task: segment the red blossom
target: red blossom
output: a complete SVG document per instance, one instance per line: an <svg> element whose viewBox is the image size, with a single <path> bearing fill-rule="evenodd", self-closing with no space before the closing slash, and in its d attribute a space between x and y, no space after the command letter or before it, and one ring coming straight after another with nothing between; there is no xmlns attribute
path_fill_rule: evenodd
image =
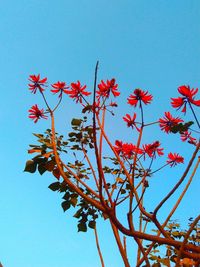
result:
<svg viewBox="0 0 200 267"><path fill-rule="evenodd" d="M123 117L123 120L127 123L127 127L132 127L133 130L134 126L137 130L137 131L141 131L140 130L137 126L135 121L136 117L136 113L134 113L132 118L129 114L125 114L127 115Z"/></svg>
<svg viewBox="0 0 200 267"><path fill-rule="evenodd" d="M130 143L131 144L126 143L125 142L122 146L123 157L124 156L128 158L131 158L133 155L135 151L135 147L134 145Z"/></svg>
<svg viewBox="0 0 200 267"><path fill-rule="evenodd" d="M144 154L144 158L146 153L150 158L154 158L156 157L156 153L157 153L159 157L160 156L164 155L163 150L163 148L159 148L160 144L160 142L158 141L153 142L155 143L143 145Z"/></svg>
<svg viewBox="0 0 200 267"><path fill-rule="evenodd" d="M80 81L77 81L77 83L71 83L71 90L66 90L66 92L72 99L73 97L77 104L78 103L82 103L82 100L84 96L88 96L92 93L88 92L85 91L85 90L87 86L86 85L82 86L80 83Z"/></svg>
<svg viewBox="0 0 200 267"><path fill-rule="evenodd" d="M119 155L122 151L123 142L118 140L117 141L116 139L114 148L117 154Z"/></svg>
<svg viewBox="0 0 200 267"><path fill-rule="evenodd" d="M116 139L114 148L117 154L122 154L122 156L129 158L131 158L135 153L140 154L144 153L143 152L143 150L130 143L124 143L121 141L117 140Z"/></svg>
<svg viewBox="0 0 200 267"><path fill-rule="evenodd" d="M168 159L167 162L171 167L175 166L180 163L184 163L184 158L177 153L171 153L171 151L168 155Z"/></svg>
<svg viewBox="0 0 200 267"><path fill-rule="evenodd" d="M116 139L114 148L117 154L120 155L120 154L125 157L130 159L135 153L140 154L144 153L143 152L143 150L130 143L131 144L127 143L123 143L122 141L117 140Z"/></svg>
<svg viewBox="0 0 200 267"><path fill-rule="evenodd" d="M42 109L40 110L37 105L38 104L36 104L32 106L31 109L28 110L30 114L29 113L29 118L33 119L35 124L38 120L38 119L42 118L45 119L49 118L45 115L44 114L44 110Z"/></svg>
<svg viewBox="0 0 200 267"><path fill-rule="evenodd" d="M44 90L43 85L44 87L47 81L47 78L40 79L40 74L37 75L30 75L29 82L30 80L32 84L28 84L29 86L29 90L33 91L31 92L35 94L38 88L40 92L43 92Z"/></svg>
<svg viewBox="0 0 200 267"><path fill-rule="evenodd" d="M135 89L133 93L133 94L130 95L127 100L129 101L127 103L135 107L137 106L139 100L140 103L141 101L145 104L150 104L151 100L152 102L153 96L147 93L149 92L147 90L146 92L140 89Z"/></svg>
<svg viewBox="0 0 200 267"><path fill-rule="evenodd" d="M115 80L114 78L110 80L107 80L105 83L102 79L100 84L98 84L99 91L96 91L97 95L97 98L103 97L108 98L110 95L111 92L115 98L116 97L120 95L120 92L117 91L118 85L119 84L115 84Z"/></svg>
<svg viewBox="0 0 200 267"><path fill-rule="evenodd" d="M67 89L70 87L66 86L66 83L64 82L57 81L59 82L52 84L52 87L55 89L51 89L51 92L55 94L60 92L59 97L61 97L63 92L67 94L68 93Z"/></svg>
<svg viewBox="0 0 200 267"><path fill-rule="evenodd" d="M159 119L159 125L162 131L167 132L165 133L170 133L173 126L177 125L179 123L184 121L178 117L176 117L176 118L172 116L170 112L165 112L165 117Z"/></svg>
<svg viewBox="0 0 200 267"><path fill-rule="evenodd" d="M143 150L139 148L138 148L134 145L130 143L124 143L122 146L122 151L124 156L128 158L131 158L135 153L140 154L144 153L143 152Z"/></svg>
<svg viewBox="0 0 200 267"><path fill-rule="evenodd" d="M172 107L179 109L182 107L183 107L181 111L185 113L186 113L186 107L187 103L189 103L193 104L197 106L200 106L200 100L196 100L194 99L196 94L197 94L198 90L198 88L194 89L195 88L190 89L190 86L187 86L183 85L178 88L178 92L184 97L172 98L171 97L172 102L171 103Z"/></svg>
<svg viewBox="0 0 200 267"><path fill-rule="evenodd" d="M197 141L196 138L195 138L191 136L191 132L187 131L186 131L182 133L181 134L181 139L183 142L187 141L188 143L196 145Z"/></svg>

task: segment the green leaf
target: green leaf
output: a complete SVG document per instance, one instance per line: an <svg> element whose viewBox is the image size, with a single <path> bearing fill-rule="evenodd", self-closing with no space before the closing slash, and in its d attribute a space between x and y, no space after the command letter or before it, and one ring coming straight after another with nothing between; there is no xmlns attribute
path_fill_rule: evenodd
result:
<svg viewBox="0 0 200 267"><path fill-rule="evenodd" d="M78 219L81 217L82 209L80 209L72 216Z"/></svg>
<svg viewBox="0 0 200 267"><path fill-rule="evenodd" d="M151 255L149 258L151 259L149 260L157 260L159 258L155 255Z"/></svg>
<svg viewBox="0 0 200 267"><path fill-rule="evenodd" d="M65 146L69 144L68 143L67 141L63 141L63 145Z"/></svg>
<svg viewBox="0 0 200 267"><path fill-rule="evenodd" d="M69 209L71 205L69 201L63 201L65 202L61 202L63 203L61 204L64 211L64 212Z"/></svg>
<svg viewBox="0 0 200 267"><path fill-rule="evenodd" d="M37 134L33 133L33 135L39 138L43 138L44 135L42 134Z"/></svg>
<svg viewBox="0 0 200 267"><path fill-rule="evenodd" d="M24 171L24 172L28 172L33 173L35 172L37 167L37 163L36 162L32 160L28 160L26 163L26 165Z"/></svg>
<svg viewBox="0 0 200 267"><path fill-rule="evenodd" d="M66 192L68 188L66 183L63 181L60 185L60 192Z"/></svg>
<svg viewBox="0 0 200 267"><path fill-rule="evenodd" d="M47 162L46 161L45 166L46 170L50 171L50 172L54 170L55 164L56 164L54 160L51 160Z"/></svg>
<svg viewBox="0 0 200 267"><path fill-rule="evenodd" d="M158 260L165 266L169 267L170 265L170 260L168 258L165 258Z"/></svg>
<svg viewBox="0 0 200 267"><path fill-rule="evenodd" d="M91 143L89 143L89 146L91 149L94 148L93 144Z"/></svg>
<svg viewBox="0 0 200 267"><path fill-rule="evenodd" d="M74 197L70 199L70 203L71 203L74 208L77 204L78 199L75 197Z"/></svg>
<svg viewBox="0 0 200 267"><path fill-rule="evenodd" d="M88 112L92 111L92 107L94 107L92 105L88 105L86 106L82 109L82 113L86 113L88 110Z"/></svg>
<svg viewBox="0 0 200 267"><path fill-rule="evenodd" d="M48 188L52 190L53 191L58 191L60 188L60 183L59 182L55 182L51 184L50 184Z"/></svg>
<svg viewBox="0 0 200 267"><path fill-rule="evenodd" d="M66 192L63 197L63 199L68 200L69 200L70 196L70 193L68 192Z"/></svg>
<svg viewBox="0 0 200 267"><path fill-rule="evenodd" d="M177 124L171 127L171 132L173 133L177 133L177 132L181 133L187 131L189 127L193 124L195 123L192 121L190 121L183 124L184 123L181 123Z"/></svg>
<svg viewBox="0 0 200 267"><path fill-rule="evenodd" d="M67 134L69 135L67 136L72 137L76 135L76 133L72 132L71 132Z"/></svg>
<svg viewBox="0 0 200 267"><path fill-rule="evenodd" d="M89 221L88 225L91 229L95 229L96 223L96 221L92 220L93 221Z"/></svg>
<svg viewBox="0 0 200 267"><path fill-rule="evenodd" d="M120 191L121 194L125 194L126 192L126 190L122 188Z"/></svg>
<svg viewBox="0 0 200 267"><path fill-rule="evenodd" d="M47 162L48 159L43 157L40 156L42 155L38 155L32 159L34 162L38 164Z"/></svg>
<svg viewBox="0 0 200 267"><path fill-rule="evenodd" d="M46 164L42 163L38 165L38 170L41 176L45 171L47 171L46 167L45 169L45 165Z"/></svg>
<svg viewBox="0 0 200 267"><path fill-rule="evenodd" d="M82 121L81 119L74 119L76 118L72 119L71 124L75 126L80 126Z"/></svg>
<svg viewBox="0 0 200 267"><path fill-rule="evenodd" d="M78 151L82 150L80 146L78 145L73 145L71 148L71 150L80 150Z"/></svg>
<svg viewBox="0 0 200 267"><path fill-rule="evenodd" d="M77 225L78 227L78 232L81 232L79 231L83 232L87 232L87 227L86 223L82 222Z"/></svg>

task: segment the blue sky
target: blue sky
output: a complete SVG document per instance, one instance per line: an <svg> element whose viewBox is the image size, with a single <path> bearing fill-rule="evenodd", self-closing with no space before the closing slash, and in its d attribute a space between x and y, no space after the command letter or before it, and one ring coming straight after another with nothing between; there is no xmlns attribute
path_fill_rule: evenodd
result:
<svg viewBox="0 0 200 267"><path fill-rule="evenodd" d="M50 175L41 176L37 174L33 175L23 172L25 162L29 157L27 153L28 144L35 141L31 132L41 132L48 127L48 122L39 122L36 126L27 117L27 111L31 105L42 102L34 95L30 94L27 88L29 74L40 74L48 78L51 83L61 80L68 82L79 80L90 88L93 82L94 67L97 60L100 60L99 79L116 78L122 95L119 105L118 115L122 116L132 110L126 106L126 97L137 87L147 90L154 95L154 101L151 108L147 108L147 117L149 121L157 119L158 114L170 109L169 104L169 98L177 95L177 86L187 83L193 87L200 87L199 77L200 73L200 0L178 0L174 1L158 0L109 0L64 0L27 0L8 1L2 0L0 4L0 69L1 77L0 81L1 95L0 117L1 131L1 150L0 157L1 167L0 190L0 259L5 267L79 267L100 266L92 232L85 234L77 232L75 220L68 213L64 214L60 206L61 197L47 188L50 183L54 181ZM109 233L109 227L106 222L99 225L100 238L107 267L121 267L122 263L112 237ZM199 206L195 204L187 210L184 205L191 199L191 194L198 196L199 181L196 179L176 216L185 219L199 212ZM78 112L78 107L69 100L57 120L59 130L66 132L73 112ZM153 180L152 193L159 196L163 193L161 189L168 189L172 179L176 176L171 170L170 177L162 177L162 173L158 176L159 182ZM110 126L108 130L110 134L114 134L114 138L122 138L124 132L119 132L119 124L123 125L122 119L110 117L108 121ZM147 136L151 141L160 138L167 144L166 136L152 130ZM175 142L177 149L181 149L181 143L174 141L169 137L169 142ZM190 148L186 144L184 153L190 152ZM154 199L149 195L148 203L154 203ZM131 131L126 131L127 138L131 138Z"/></svg>

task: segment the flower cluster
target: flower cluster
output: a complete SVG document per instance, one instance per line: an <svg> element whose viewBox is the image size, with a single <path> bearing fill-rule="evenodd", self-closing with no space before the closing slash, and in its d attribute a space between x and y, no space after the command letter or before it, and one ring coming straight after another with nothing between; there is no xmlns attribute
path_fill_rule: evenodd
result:
<svg viewBox="0 0 200 267"><path fill-rule="evenodd" d="M129 114L125 114L127 115L123 117L123 120L127 123L127 127L131 127L132 129L135 128L136 128L136 129L139 133L140 129L140 128L137 127L136 121L135 121L137 116L135 112L133 115L133 116L132 118Z"/></svg>
<svg viewBox="0 0 200 267"><path fill-rule="evenodd" d="M114 148L117 154L129 159L136 153L139 154L143 154L143 150L139 148L131 143L124 143L121 141L117 140L116 139Z"/></svg>
<svg viewBox="0 0 200 267"><path fill-rule="evenodd" d="M158 141L156 141L150 144L147 144L143 145L142 149L140 148L136 148L138 147L131 143L124 143L121 141L117 140L116 139L114 148L116 152L116 153L124 158L130 159L131 158L137 153L137 155L143 155L144 157L144 159L146 159L146 155L148 155L148 157L154 159L156 158L156 153L158 156L162 156L164 155L163 150L164 149L160 147L160 142ZM177 153L171 153L171 151L168 155L167 164L168 164L172 167L178 165L176 164L182 163L184 162L184 158Z"/></svg>
<svg viewBox="0 0 200 267"><path fill-rule="evenodd" d="M84 96L88 96L92 93L85 91L85 90L87 86L86 85L82 86L80 82L81 81L77 81L77 83L71 83L71 90L70 90L66 93L69 94L70 97L74 99L76 103L82 103Z"/></svg>
<svg viewBox="0 0 200 267"><path fill-rule="evenodd" d="M117 154L124 158L131 159L135 154L143 156L145 160L147 155L150 158L155 159L156 155L161 156L164 154L159 141L148 144L144 144L141 148L131 143L123 143L122 141L116 140L114 148ZM142 112L142 123L136 121L137 116L136 112L131 115L127 113L123 118L126 123L127 127L134 129L141 133L145 125L143 121L143 115L142 104L147 105L151 103L154 97L147 91L137 88L133 92L127 99L127 103L135 108L139 106ZM62 95L66 94L76 102L81 104L85 107L90 105L85 98L92 94L86 90L87 86L80 83L80 81L72 82L69 86L64 82L59 81L51 85L51 91L53 94L57 94L61 102ZM98 84L96 94L95 109L91 108L98 114L104 104L105 107L117 107L117 102L111 102L105 106L105 102L111 95L117 98L120 94L116 81L113 77L111 80L102 81ZM182 95L176 98L171 98L172 102L171 103L172 107L178 109L182 108L181 111L186 113L187 104L192 110L192 105L199 107L200 105L200 100L195 99L198 89L191 88L188 86L183 85L178 88L178 92ZM184 121L179 117L174 117L169 111L164 113L164 116L159 119L156 123L158 123L162 131L168 134L174 132L175 127L179 127ZM44 93L47 84L47 78L40 78L40 74L29 76L29 89L34 95L38 90L42 95L45 100ZM46 113L50 112L48 105L45 113L43 109L38 108L37 103L29 109L29 117L36 123L40 118L47 119ZM170 153L168 155L167 164L172 167L184 162L184 158L177 153ZM191 144L197 145L197 138L192 137L188 127L182 131L179 130L181 135L181 139L184 143L186 141ZM197 117L195 116L198 125ZM86 106L82 103L86 103Z"/></svg>
<svg viewBox="0 0 200 267"><path fill-rule="evenodd" d="M155 158L157 153L158 156L160 156L164 155L163 150L163 148L160 148L160 142L158 141L156 141L151 144L149 144L143 145L144 156L144 158L146 154L147 155L151 158Z"/></svg>
<svg viewBox="0 0 200 267"><path fill-rule="evenodd" d="M68 93L67 89L70 87L66 86L66 83L64 82L57 81L59 82L52 84L53 89L51 89L51 92L55 94L57 93L61 93L59 95L59 97L61 97L63 92L67 94Z"/></svg>
<svg viewBox="0 0 200 267"><path fill-rule="evenodd" d="M181 139L184 143L186 141L191 144L196 145L197 143L197 142L196 138L195 138L191 136L191 132L187 131L186 131L182 133L181 134Z"/></svg>
<svg viewBox="0 0 200 267"><path fill-rule="evenodd" d="M43 109L39 109L37 105L38 104L36 104L32 106L30 110L29 108L29 118L33 119L34 123L36 123L40 118L47 119L47 117L48 116L44 115L44 111Z"/></svg>
<svg viewBox="0 0 200 267"><path fill-rule="evenodd" d="M37 92L37 88L41 93L44 91L44 87L45 87L47 82L47 78L40 79L40 74L38 75L31 75L29 76L29 80L31 83L29 85L29 90L33 91L31 92L35 94Z"/></svg>
<svg viewBox="0 0 200 267"><path fill-rule="evenodd" d="M168 158L167 162L171 167L176 165L180 163L184 163L184 158L177 153L169 153L168 156Z"/></svg>
<svg viewBox="0 0 200 267"><path fill-rule="evenodd" d="M127 100L129 101L127 103L131 105L132 106L136 107L139 101L140 105L142 101L145 105L150 104L153 98L153 96L147 93L149 92L147 90L146 92L140 89L135 89L133 93L133 94L130 95Z"/></svg>
<svg viewBox="0 0 200 267"><path fill-rule="evenodd" d="M187 86L183 85L178 88L178 92L183 96L181 97L175 98L171 98L172 102L171 101L172 107L179 109L182 107L183 107L181 111L185 113L186 113L186 108L187 104L191 105L192 104L198 106L200 106L200 100L195 100L195 95L197 94L198 90L198 88L194 89L190 89L190 86Z"/></svg>
<svg viewBox="0 0 200 267"><path fill-rule="evenodd" d="M95 93L97 93L97 98L103 97L104 98L108 98L110 95L111 92L115 98L116 97L120 95L120 93L121 92L117 91L118 87L118 84L115 84L115 80L114 78L110 80L107 80L105 83L102 79L101 82L102 83L98 84L98 86L99 90Z"/></svg>
<svg viewBox="0 0 200 267"><path fill-rule="evenodd" d="M140 216L143 220L152 222L161 230L156 222L156 215L159 209L180 184L183 179L189 172L199 148L199 141L192 136L192 132L196 134L200 132L191 128L193 121L186 122L180 117L172 115L170 111L166 111L163 116L153 122L147 123L145 117L144 110L153 100L153 96L147 91L137 88L128 96L127 101L130 109L139 110L139 115L135 112L126 113L121 119L121 124L125 122L126 126L130 129L134 131L133 142L129 142L118 140L113 145L107 136L105 128L107 111L114 115L112 108L117 107L117 103L111 100L115 99L121 94L118 90L118 85L115 79L102 80L96 85L97 72L95 72L95 87L92 102L89 101L91 93L87 90L87 86L79 81L70 83L62 81L58 81L50 85L50 91L53 95L57 95L57 102L54 108L51 108L46 98L45 89L47 86L47 78L41 78L40 75L29 75L29 90L34 94L39 92L46 105L46 109L40 109L36 103L28 110L30 119L36 124L39 120L48 118L47 114L51 115L52 123L52 128L47 130L44 135L38 134L34 134L38 137L42 136L38 141L42 143L41 146L31 145L30 153L38 153L38 155L31 160L24 171L34 172L37 169L41 174L49 170L59 180L62 176L66 189L61 190L64 184L59 182L51 184L50 188L54 191L60 191L65 192L64 201L62 204L64 211L71 206L78 207L78 212L84 208L81 203L84 194L87 206L84 210L82 218L79 222L78 226L80 231L86 231L88 226L93 229L95 225L96 211L101 210L99 205L103 203L110 209L115 208L121 203L130 198L128 215L132 215L139 206L139 212L145 216ZM145 191L151 181L150 177L156 172L166 167L168 169L184 163L184 157L178 153L169 150L162 166L155 166L155 161L161 161L164 157L164 151L163 144L156 138L150 143L144 141L147 127L154 125L160 130L160 136L164 135L170 137L174 134L179 134L182 141L197 147L183 175L174 188L158 205L153 212L149 213L142 203ZM73 131L68 134L69 138L66 140L55 132L54 125L54 114L63 99L66 95L76 103L82 107L82 113L87 114L80 119L72 119L71 124ZM178 88L179 96L176 98L171 98L171 104L173 108L180 110L185 114L188 108L190 109L198 127L200 128L200 124L193 108L200 107L200 100L196 99L198 88L195 89L188 86L183 85ZM64 164L60 158L60 153L70 151L75 158L75 162ZM93 170L92 162L89 157L88 149L93 149L94 153L92 154L96 159L96 163ZM104 156L104 151L103 147L104 143L111 149L112 155ZM182 264L196 264L192 260L186 258L177 260ZM92 175L94 176L96 187L94 190L90 187ZM91 221L86 220L82 225L81 221L87 215L91 215ZM111 161L112 167L111 168L104 164L107 159ZM91 214L89 205L94 206L95 213ZM122 129L119 124L117 129L113 127L118 132ZM78 158L80 152L83 153L79 162ZM115 122L114 120L110 120L110 127ZM153 130L150 136L157 136ZM72 178L71 184L66 181ZM102 171L105 176L95 174L102 174ZM79 219L80 216L73 215ZM73 202L72 195L75 196ZM90 181L87 185L87 179Z"/></svg>
<svg viewBox="0 0 200 267"><path fill-rule="evenodd" d="M167 133L170 133L172 129L172 127L173 127L178 124L184 121L178 117L176 117L176 118L172 116L170 112L165 112L165 116L164 117L159 119L159 123L161 130Z"/></svg>

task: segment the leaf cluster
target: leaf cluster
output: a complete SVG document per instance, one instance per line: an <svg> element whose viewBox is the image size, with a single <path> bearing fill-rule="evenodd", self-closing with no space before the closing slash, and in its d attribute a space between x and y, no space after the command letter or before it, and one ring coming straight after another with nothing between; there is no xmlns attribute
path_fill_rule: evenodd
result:
<svg viewBox="0 0 200 267"><path fill-rule="evenodd" d="M49 185L49 189L53 190L51 191L56 191L64 194L63 198L63 202L61 204L62 207L64 212L68 210L72 207L77 209L73 217L79 220L78 221L77 227L79 232L87 232L88 227L94 229L96 225L96 220L101 214L100 212L85 200L78 195L77 193L73 192L71 188L69 188L67 184L63 181L64 182L55 182ZM82 189L83 192L87 195L89 195L89 191Z"/></svg>
<svg viewBox="0 0 200 267"><path fill-rule="evenodd" d="M178 253L177 249L171 246L167 245L163 245L155 244L153 248L153 249L149 255L149 259L153 261L154 262L152 266L156 267L165 266L171 266L170 263L171 263L175 264ZM174 221L171 221L167 224L165 229L172 239L176 240L183 241L185 236L188 230L182 229L181 230L181 226L177 221L173 220ZM192 244L196 246L200 246L200 224L197 224L193 230L191 234L188 239L188 244ZM190 218L188 224L189 228L193 220L193 218ZM165 250L165 254L162 258L162 252L164 252ZM149 248L147 244L146 249ZM157 230L153 230L153 231L158 232ZM187 265L190 266L192 265Z"/></svg>

